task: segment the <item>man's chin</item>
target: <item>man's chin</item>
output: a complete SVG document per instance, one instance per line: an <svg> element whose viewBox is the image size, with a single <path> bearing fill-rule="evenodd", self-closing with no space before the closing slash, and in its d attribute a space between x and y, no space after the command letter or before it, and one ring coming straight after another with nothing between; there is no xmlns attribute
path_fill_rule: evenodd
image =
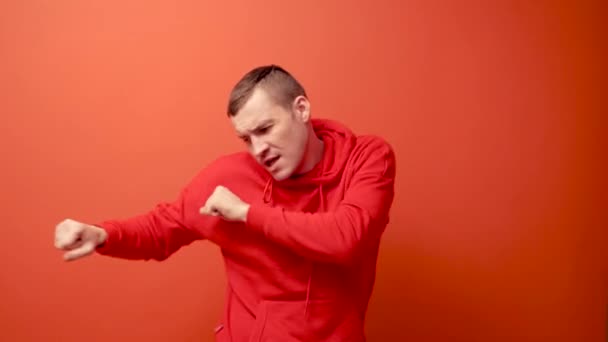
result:
<svg viewBox="0 0 608 342"><path fill-rule="evenodd" d="M278 182L280 182L285 180L289 177L282 174L271 174L274 180Z"/></svg>
<svg viewBox="0 0 608 342"><path fill-rule="evenodd" d="M278 182L283 181L287 179L291 176L291 174L288 170L283 169L273 172L269 171L274 180Z"/></svg>

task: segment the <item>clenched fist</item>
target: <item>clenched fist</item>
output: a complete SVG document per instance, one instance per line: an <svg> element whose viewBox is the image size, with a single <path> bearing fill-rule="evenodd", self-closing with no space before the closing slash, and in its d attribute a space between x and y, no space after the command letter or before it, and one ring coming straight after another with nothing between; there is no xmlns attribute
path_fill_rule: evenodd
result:
<svg viewBox="0 0 608 342"><path fill-rule="evenodd" d="M217 186L211 196L207 200L204 206L198 211L202 214L207 215L218 216L229 221L238 221L245 222L250 206L224 186Z"/></svg>
<svg viewBox="0 0 608 342"><path fill-rule="evenodd" d="M106 241L107 237L107 234L105 230L100 228L69 219L67 219L56 225L55 236L55 247L59 249L67 251L64 255L64 259L68 261L74 260L89 255L94 251L96 247Z"/></svg>

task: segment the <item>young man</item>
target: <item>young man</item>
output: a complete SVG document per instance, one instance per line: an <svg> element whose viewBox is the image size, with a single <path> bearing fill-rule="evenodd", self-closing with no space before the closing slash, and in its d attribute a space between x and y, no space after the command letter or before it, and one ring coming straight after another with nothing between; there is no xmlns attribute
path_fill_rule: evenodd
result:
<svg viewBox="0 0 608 342"><path fill-rule="evenodd" d="M222 323L216 329L218 341L355 341L365 341L364 320L375 277L375 268L381 236L389 220L389 212L394 196L395 158L391 147L382 139L372 136L357 136L336 122L311 118L310 104L304 89L288 72L277 66L264 66L252 70L242 78L231 92L228 113L238 135L246 144L249 151L221 157L206 167L187 184L174 202L160 204L149 213L124 220L111 220L92 225L65 219L56 228L55 245L65 251L65 260L73 260L94 253L128 259L149 259L164 260L181 247L205 238L219 245L225 259L228 284L226 302Z"/></svg>

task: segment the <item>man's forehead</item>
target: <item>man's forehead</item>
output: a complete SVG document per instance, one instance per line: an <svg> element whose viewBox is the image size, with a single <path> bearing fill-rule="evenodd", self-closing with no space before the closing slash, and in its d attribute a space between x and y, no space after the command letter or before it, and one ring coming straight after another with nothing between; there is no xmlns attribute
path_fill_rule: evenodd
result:
<svg viewBox="0 0 608 342"><path fill-rule="evenodd" d="M264 89L257 88L234 117L232 117L233 124L238 133L245 133L258 127L273 118L273 114L276 104Z"/></svg>

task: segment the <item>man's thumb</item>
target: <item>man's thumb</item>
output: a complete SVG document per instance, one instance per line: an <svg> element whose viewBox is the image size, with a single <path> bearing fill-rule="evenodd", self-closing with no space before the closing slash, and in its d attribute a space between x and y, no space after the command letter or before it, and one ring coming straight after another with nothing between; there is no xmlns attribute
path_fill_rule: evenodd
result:
<svg viewBox="0 0 608 342"><path fill-rule="evenodd" d="M64 258L66 261L70 261L75 260L90 254L94 251L96 246L94 242L92 241L88 241L78 248L75 249L64 254Z"/></svg>
<svg viewBox="0 0 608 342"><path fill-rule="evenodd" d="M219 212L207 206L204 206L199 209L199 213L204 215L217 216L219 215Z"/></svg>

